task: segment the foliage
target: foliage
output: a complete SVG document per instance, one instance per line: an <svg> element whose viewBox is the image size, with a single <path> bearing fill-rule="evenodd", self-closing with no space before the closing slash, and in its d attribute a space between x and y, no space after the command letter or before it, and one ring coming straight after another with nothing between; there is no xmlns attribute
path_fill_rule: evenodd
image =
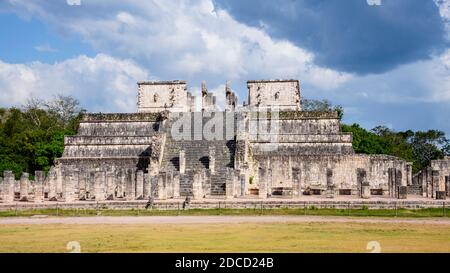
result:
<svg viewBox="0 0 450 273"><path fill-rule="evenodd" d="M308 112L337 112L339 118L342 119L342 118L344 114L344 110L342 106L340 105L333 106L330 101L326 100L327 99L322 100L306 99L305 98L301 100L302 110Z"/></svg>
<svg viewBox="0 0 450 273"><path fill-rule="evenodd" d="M356 153L375 154L385 154L399 157L409 162L413 162L413 172L416 172L429 165L431 160L443 158L448 152L449 140L445 138L445 133L437 130L421 131L414 132L410 130L397 132L383 126L376 127L369 132L357 124L351 125L342 125L342 131L353 133L353 147Z"/></svg>
<svg viewBox="0 0 450 273"><path fill-rule="evenodd" d="M12 170L17 178L24 172L28 172L32 176L36 170L41 170L48 171L53 163L54 159L61 156L64 149L64 135L71 135L75 133L83 110L79 108L78 101L70 97L58 96L53 100L47 102L35 99L31 99L21 108L0 109L0 176L6 170Z"/></svg>

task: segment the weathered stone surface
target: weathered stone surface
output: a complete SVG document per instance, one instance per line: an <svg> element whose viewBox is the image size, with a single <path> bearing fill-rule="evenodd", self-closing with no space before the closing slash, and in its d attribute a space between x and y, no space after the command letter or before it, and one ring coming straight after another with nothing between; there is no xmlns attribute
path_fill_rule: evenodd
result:
<svg viewBox="0 0 450 273"><path fill-rule="evenodd" d="M23 201L28 201L29 196L29 185L30 183L29 178L29 174L27 173L22 173L20 180L20 200Z"/></svg>
<svg viewBox="0 0 450 273"><path fill-rule="evenodd" d="M398 199L407 199L407 196L408 190L407 186L399 186L398 191Z"/></svg>
<svg viewBox="0 0 450 273"><path fill-rule="evenodd" d="M15 193L14 186L15 180L14 175L12 171L4 171L3 177L2 190L2 199L4 203L10 203L14 201Z"/></svg>
<svg viewBox="0 0 450 273"><path fill-rule="evenodd" d="M191 196L195 199L222 197L231 198L257 194L261 198L270 197L274 192L295 198L302 198L302 193L324 194L330 198L341 192L365 197L370 196L370 190L398 198L398 186L408 186L413 184L410 164L396 157L381 155L365 155L355 154L352 147L352 134L341 133L339 117L336 112L301 112L299 82L294 80L276 80L272 81L249 81L249 105L240 107L236 106L237 100L228 83L225 89L227 103L225 112L216 111L214 96L202 85L203 112L194 112L193 96L189 93L185 82L139 82L139 98L138 113L87 114L82 118L77 135L65 138L65 149L62 157L57 159L46 180L47 200L134 200L152 197L162 199ZM446 163L435 163L435 168L439 165L439 175L432 175L433 169L423 175L426 182L416 180L416 184L424 184L423 193L431 198L436 190L445 190L445 179L450 173L443 170ZM266 110L272 106L278 109L274 113Z"/></svg>
<svg viewBox="0 0 450 273"><path fill-rule="evenodd" d="M35 178L34 197L34 202L38 203L44 201L44 187L45 173L42 171L35 171Z"/></svg>

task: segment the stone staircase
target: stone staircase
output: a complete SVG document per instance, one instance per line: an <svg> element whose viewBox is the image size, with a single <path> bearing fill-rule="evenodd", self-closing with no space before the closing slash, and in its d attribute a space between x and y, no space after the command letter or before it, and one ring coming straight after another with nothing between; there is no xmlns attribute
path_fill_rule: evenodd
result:
<svg viewBox="0 0 450 273"><path fill-rule="evenodd" d="M215 140L211 141L203 140L176 140L168 133L167 135L161 167L161 171L179 171L179 154L180 150L184 150L186 159L186 175L184 181L180 181L180 189L181 195L185 195L185 193L192 189L193 173L194 170L209 170L209 147L215 147L215 173L210 175L211 187L211 195L216 196L225 195L225 185L227 168L233 168L234 164L235 146L236 148L235 140ZM166 124L169 129L171 124Z"/></svg>

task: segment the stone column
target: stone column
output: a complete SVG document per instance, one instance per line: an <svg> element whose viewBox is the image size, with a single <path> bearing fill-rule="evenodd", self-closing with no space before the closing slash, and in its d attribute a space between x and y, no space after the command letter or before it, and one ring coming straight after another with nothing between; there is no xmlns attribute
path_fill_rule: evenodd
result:
<svg viewBox="0 0 450 273"><path fill-rule="evenodd" d="M180 174L184 174L185 173L186 165L186 161L185 152L184 150L180 150L179 153L179 170Z"/></svg>
<svg viewBox="0 0 450 273"><path fill-rule="evenodd" d="M326 197L329 198L334 198L335 196L335 186L333 180L333 173L332 169L327 169L326 172L327 186L327 190ZM370 188L369 190L369 195L370 193Z"/></svg>
<svg viewBox="0 0 450 273"><path fill-rule="evenodd" d="M14 202L15 194L14 187L15 179L14 175L12 171L4 171L4 176L2 188L2 198L4 203L10 203Z"/></svg>
<svg viewBox="0 0 450 273"><path fill-rule="evenodd" d="M86 174L85 172L81 172L79 175L79 184L78 182L79 188L79 199L82 200L86 200L87 196L86 195L87 187L87 183L88 179Z"/></svg>
<svg viewBox="0 0 450 273"><path fill-rule="evenodd" d="M114 194L115 186L115 181L116 177L114 172L108 172L106 175L106 199L109 200L114 200L114 198L115 192Z"/></svg>
<svg viewBox="0 0 450 273"><path fill-rule="evenodd" d="M138 170L136 173L136 199L138 200L142 200L144 196L144 174L142 170Z"/></svg>
<svg viewBox="0 0 450 273"><path fill-rule="evenodd" d="M60 167L56 167L55 169L56 173L56 195L57 197L60 196L61 193L63 193L63 183L64 175Z"/></svg>
<svg viewBox="0 0 450 273"><path fill-rule="evenodd" d="M29 174L24 172L21 176L20 181L20 201L28 201L29 185Z"/></svg>
<svg viewBox="0 0 450 273"><path fill-rule="evenodd" d="M301 174L300 169L296 168L292 168L293 189L293 193L294 197L300 197L301 195L301 182L300 184L301 179L300 179Z"/></svg>
<svg viewBox="0 0 450 273"><path fill-rule="evenodd" d="M98 201L104 201L106 198L105 194L106 186L106 173L103 171L97 171L96 173L95 171L94 182L94 192L95 200Z"/></svg>
<svg viewBox="0 0 450 273"><path fill-rule="evenodd" d="M265 168L261 168L261 166L258 170L258 175L259 193L259 198L266 199L267 197L267 171Z"/></svg>
<svg viewBox="0 0 450 273"><path fill-rule="evenodd" d="M57 174L55 170L51 169L48 174L48 183L49 187L48 198L49 201L57 201L57 193L56 189L57 185Z"/></svg>
<svg viewBox="0 0 450 273"><path fill-rule="evenodd" d="M367 180L367 174L365 169L357 169L357 182L360 188L360 197L365 199L370 198L370 184Z"/></svg>
<svg viewBox="0 0 450 273"><path fill-rule="evenodd" d="M246 194L246 178L245 174L240 174L239 178L240 186L240 196L245 196Z"/></svg>
<svg viewBox="0 0 450 273"><path fill-rule="evenodd" d="M193 177L192 187L193 189L192 193L193 195L193 199L199 199L203 198L204 194L203 192L202 177L201 173L199 171L195 171Z"/></svg>
<svg viewBox="0 0 450 273"><path fill-rule="evenodd" d="M400 199L407 199L407 186L399 186L398 189L398 194L397 198Z"/></svg>
<svg viewBox="0 0 450 273"><path fill-rule="evenodd" d="M440 190L439 187L439 171L432 170L432 181L431 186L432 190L431 197L434 198L436 197L436 192Z"/></svg>
<svg viewBox="0 0 450 273"><path fill-rule="evenodd" d="M135 200L135 182L133 172L133 171L129 169L127 170L126 171L125 190L125 194L126 200Z"/></svg>
<svg viewBox="0 0 450 273"><path fill-rule="evenodd" d="M234 170L230 168L227 168L226 179L226 198L230 199L235 197L235 181Z"/></svg>
<svg viewBox="0 0 450 273"><path fill-rule="evenodd" d="M148 199L150 197L151 189L150 177L150 173L144 173L143 191L144 199Z"/></svg>
<svg viewBox="0 0 450 273"><path fill-rule="evenodd" d="M74 184L75 180L73 172L69 174L65 174L64 176L63 191L63 197L65 202L73 202L75 201L74 188Z"/></svg>
<svg viewBox="0 0 450 273"><path fill-rule="evenodd" d="M395 196L398 196L398 191L400 186L402 186L402 171L400 170L396 170L395 183Z"/></svg>
<svg viewBox="0 0 450 273"><path fill-rule="evenodd" d="M368 182L364 182L361 187L361 198L366 199L370 199L371 195L370 190L370 184Z"/></svg>
<svg viewBox="0 0 450 273"><path fill-rule="evenodd" d="M174 175L173 178L173 198L179 198L180 196L180 176L178 175Z"/></svg>
<svg viewBox="0 0 450 273"><path fill-rule="evenodd" d="M121 169L119 175L119 179L117 187L117 197L122 198L124 197L124 189L126 182L126 173L124 169Z"/></svg>
<svg viewBox="0 0 450 273"><path fill-rule="evenodd" d="M167 197L166 184L167 174L164 172L160 172L158 176L156 188L156 195L158 199L166 199Z"/></svg>
<svg viewBox="0 0 450 273"><path fill-rule="evenodd" d="M215 147L211 146L209 148L209 169L212 175L213 174L215 173Z"/></svg>
<svg viewBox="0 0 450 273"><path fill-rule="evenodd" d="M44 187L45 173L42 171L35 171L35 183L34 198L34 202L38 203L39 202L43 202L44 200Z"/></svg>
<svg viewBox="0 0 450 273"><path fill-rule="evenodd" d="M167 198L173 198L174 194L173 177L173 172L171 171L167 173L166 178L166 190Z"/></svg>
<svg viewBox="0 0 450 273"><path fill-rule="evenodd" d="M412 184L412 163L407 163L406 166L406 178L407 186L411 186Z"/></svg>
<svg viewBox="0 0 450 273"><path fill-rule="evenodd" d="M433 183L432 176L432 171L431 167L428 167L427 169L426 186L426 193L427 191L426 197L433 198L434 194L433 193L433 186L432 188Z"/></svg>

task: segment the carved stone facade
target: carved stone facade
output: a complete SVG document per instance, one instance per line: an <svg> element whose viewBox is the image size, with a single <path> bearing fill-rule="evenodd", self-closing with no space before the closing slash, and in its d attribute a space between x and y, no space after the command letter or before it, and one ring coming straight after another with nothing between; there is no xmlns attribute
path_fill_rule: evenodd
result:
<svg viewBox="0 0 450 273"><path fill-rule="evenodd" d="M412 178L410 163L392 156L355 154L352 147L352 134L341 132L339 116L334 112L301 112L299 82L295 80L277 80L273 81L249 81L249 105L237 107L237 98L227 83L226 91L227 106L226 111L215 111L215 99L206 89L206 85L202 84L203 112L194 112L191 104L193 97L188 93L184 82L139 82L139 98L138 113L122 114L85 114L80 124L77 135L65 137L65 150L45 178L42 172L36 173L36 182L30 183L27 173L17 182L11 172L5 172L1 186L0 196L3 202L18 200L40 202L44 201L121 200L126 201L152 198L159 199L184 198L202 199L207 198L242 198L251 196L262 199L278 196L301 199L306 195L321 195L326 198L348 195L366 199L376 195L402 199L407 198L407 193L414 193L436 199L436 191L449 191L449 159L442 161L434 161L422 180ZM277 111L266 111L275 105ZM419 192L412 191L419 184Z"/></svg>

